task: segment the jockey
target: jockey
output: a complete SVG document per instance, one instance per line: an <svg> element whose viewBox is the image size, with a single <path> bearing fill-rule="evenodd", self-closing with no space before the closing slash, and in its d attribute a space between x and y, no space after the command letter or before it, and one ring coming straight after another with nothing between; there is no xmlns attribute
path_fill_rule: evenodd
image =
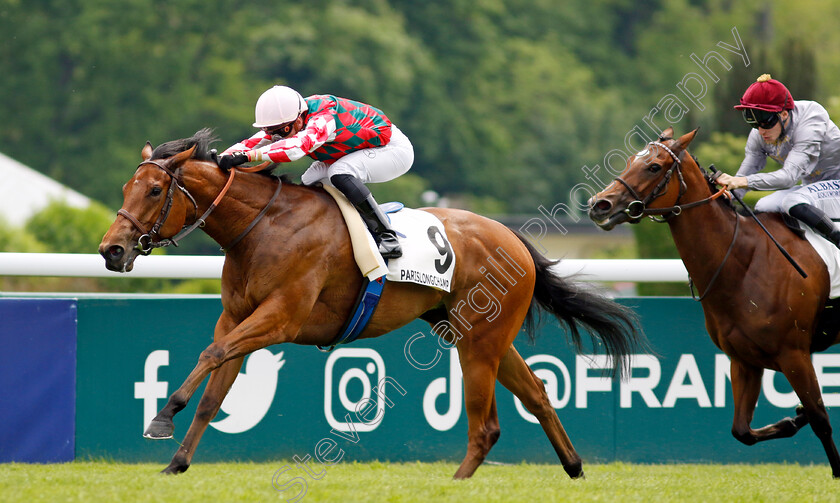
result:
<svg viewBox="0 0 840 503"><path fill-rule="evenodd" d="M744 119L753 129L748 138L745 149L745 158L735 176L723 174L716 181L730 189L773 190L777 191L760 199L755 206L755 210L784 212L806 224L840 249L840 230L835 227L831 217L840 218L840 130L830 118L825 108L815 101L794 101L790 92L782 83L764 73L746 91L735 109L742 110ZM782 168L768 173L758 173L764 169L768 156L780 164Z"/></svg>
<svg viewBox="0 0 840 503"><path fill-rule="evenodd" d="M275 86L263 93L256 103L254 127L261 129L251 137L226 149L219 158L219 166L225 170L248 161L290 162L308 155L315 160L300 178L303 184L310 185L325 179L343 193L357 209L373 235L383 258L396 258L402 255L400 244L387 216L382 212L365 183L377 183L389 181L407 172L413 163L414 154L411 142L388 118L382 111L366 104L330 95L314 95L304 98L295 90L285 86Z"/></svg>

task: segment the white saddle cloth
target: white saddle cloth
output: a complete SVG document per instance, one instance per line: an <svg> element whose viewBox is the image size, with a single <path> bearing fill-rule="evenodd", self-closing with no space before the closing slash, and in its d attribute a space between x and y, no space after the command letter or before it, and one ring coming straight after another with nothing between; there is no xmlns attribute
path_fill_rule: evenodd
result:
<svg viewBox="0 0 840 503"><path fill-rule="evenodd" d="M820 256L825 263L828 270L830 283L830 289L829 298L835 298L840 297L840 250L827 240L823 238L806 226L802 226L805 231L805 236Z"/></svg>
<svg viewBox="0 0 840 503"><path fill-rule="evenodd" d="M354 252L354 256L362 274L372 281L385 275L387 280L391 281L416 283L449 292L456 259L442 223L437 217L425 211L406 208L388 214L393 228L397 232L403 255L386 263L382 258L370 233L358 212L342 193L330 186L324 185L325 189L334 197L347 223Z"/></svg>

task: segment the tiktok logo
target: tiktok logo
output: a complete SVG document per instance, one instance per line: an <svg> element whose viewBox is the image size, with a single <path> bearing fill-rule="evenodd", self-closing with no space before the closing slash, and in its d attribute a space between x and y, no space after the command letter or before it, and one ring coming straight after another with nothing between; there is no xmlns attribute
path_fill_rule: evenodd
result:
<svg viewBox="0 0 840 503"><path fill-rule="evenodd" d="M448 431L457 423L461 415L462 405L462 372L460 366L457 349L453 347L449 352L450 358L448 395L449 393L449 409L443 414L438 413L436 404L438 397L447 393L447 377L441 377L432 381L424 393L423 402L423 409L427 422L437 431Z"/></svg>

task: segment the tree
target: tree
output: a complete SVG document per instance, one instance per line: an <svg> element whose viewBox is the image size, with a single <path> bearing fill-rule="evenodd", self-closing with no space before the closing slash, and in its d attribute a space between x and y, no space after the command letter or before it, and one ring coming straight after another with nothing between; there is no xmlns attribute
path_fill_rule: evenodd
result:
<svg viewBox="0 0 840 503"><path fill-rule="evenodd" d="M54 201L28 220L24 228L40 242L47 246L50 252L59 253L97 253L99 243L113 220L111 212L99 204L95 203L84 209L72 207L61 201Z"/></svg>

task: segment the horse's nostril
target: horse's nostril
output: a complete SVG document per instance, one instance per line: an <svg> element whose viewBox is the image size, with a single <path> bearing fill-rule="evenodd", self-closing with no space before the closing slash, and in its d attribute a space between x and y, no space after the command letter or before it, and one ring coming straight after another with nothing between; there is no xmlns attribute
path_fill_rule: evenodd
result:
<svg viewBox="0 0 840 503"><path fill-rule="evenodd" d="M124 253L124 248L120 246L116 245L114 245L108 248L108 254L111 259L118 259L122 257Z"/></svg>
<svg viewBox="0 0 840 503"><path fill-rule="evenodd" d="M601 200L596 202L593 207L600 211L606 211L610 209L612 205L609 201L603 199Z"/></svg>

